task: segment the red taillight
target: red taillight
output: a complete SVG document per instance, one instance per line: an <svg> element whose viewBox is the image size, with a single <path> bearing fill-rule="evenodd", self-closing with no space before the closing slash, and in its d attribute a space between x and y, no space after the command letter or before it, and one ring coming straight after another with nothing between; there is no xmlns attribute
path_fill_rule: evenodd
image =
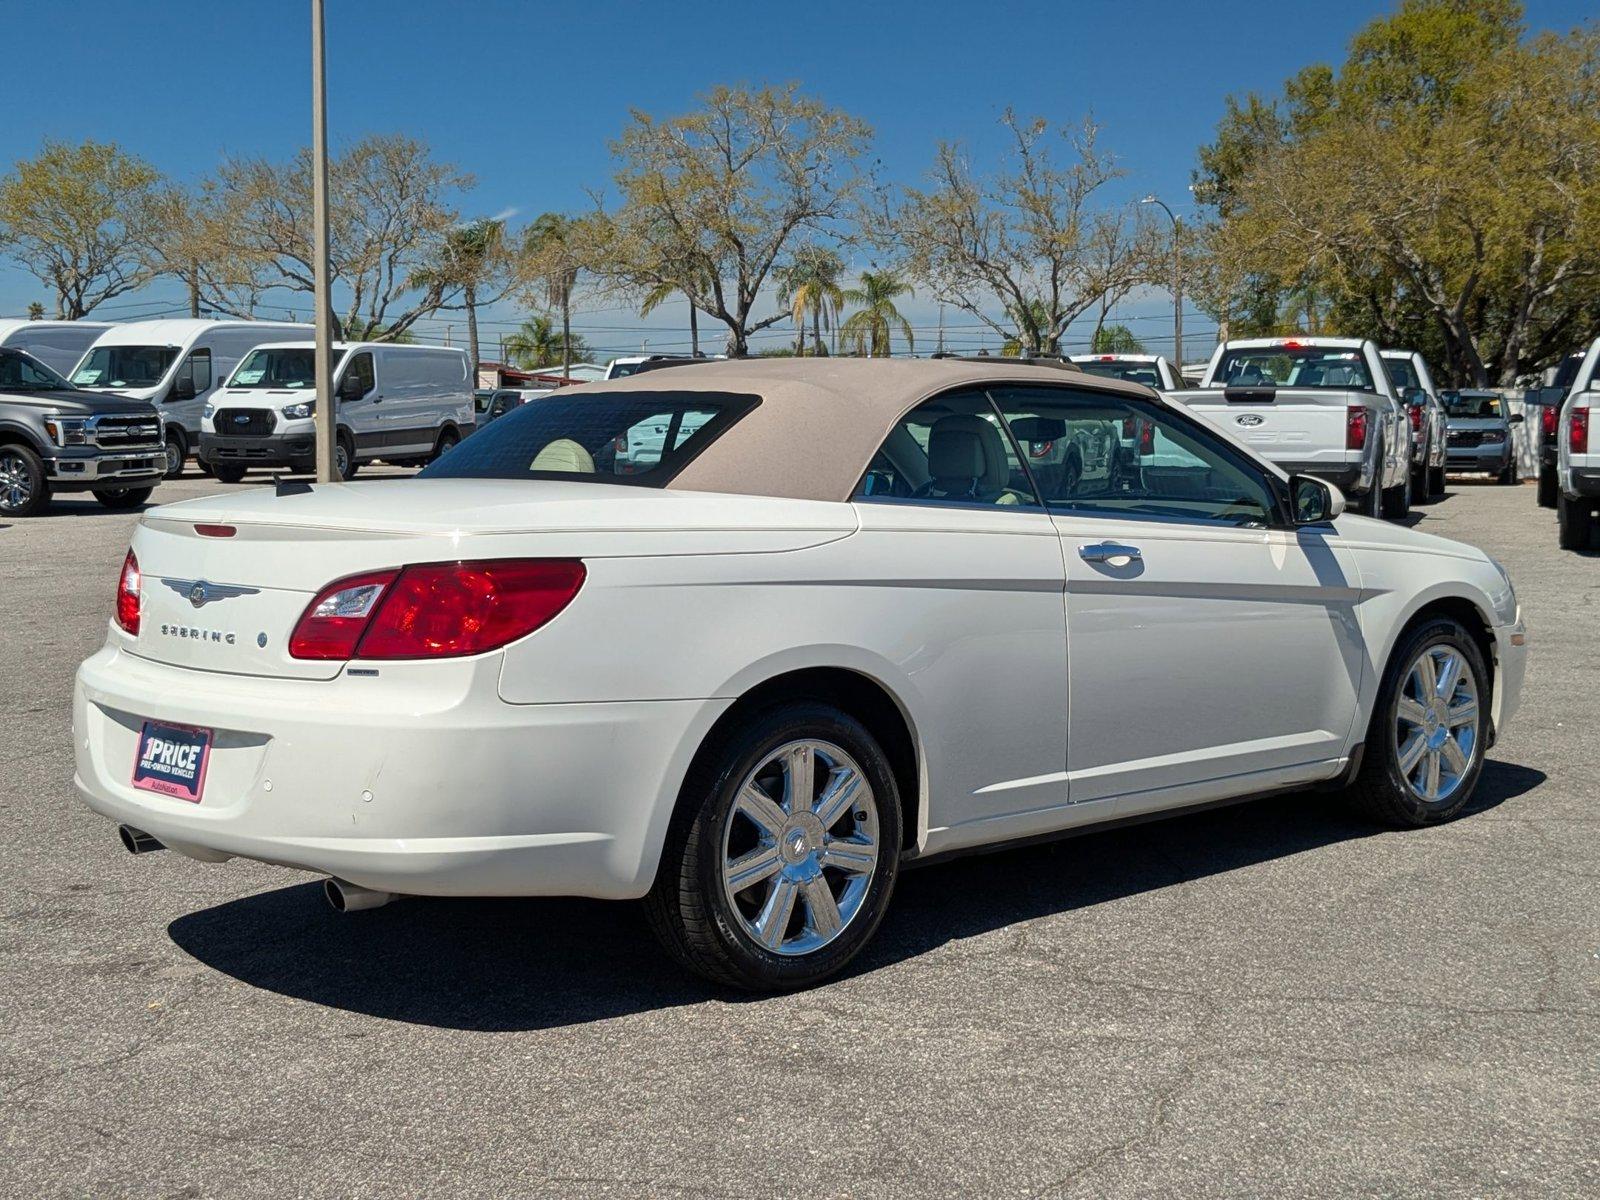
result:
<svg viewBox="0 0 1600 1200"><path fill-rule="evenodd" d="M1099 361L1107 363L1116 361L1115 356L1113 355L1102 355Z"/></svg>
<svg viewBox="0 0 1600 1200"><path fill-rule="evenodd" d="M1286 340L1279 343L1283 348L1289 350L1299 350L1303 348L1303 343L1293 340Z"/></svg>
<svg viewBox="0 0 1600 1200"><path fill-rule="evenodd" d="M1142 457L1154 454L1154 442L1155 428L1153 423L1148 421L1141 421L1139 435L1139 452Z"/></svg>
<svg viewBox="0 0 1600 1200"><path fill-rule="evenodd" d="M1410 421L1412 429L1414 433L1419 434L1422 432L1422 406L1418 405L1414 405L1409 408Z"/></svg>
<svg viewBox="0 0 1600 1200"><path fill-rule="evenodd" d="M235 536L237 531L235 526L221 524L195 524L195 530L198 535L208 537L227 538Z"/></svg>
<svg viewBox="0 0 1600 1200"><path fill-rule="evenodd" d="M290 641L291 657L326 659L412 659L473 655L496 649L530 633L554 618L575 597L587 574L581 560L496 560L491 561L418 565L336 581L316 597L301 618Z"/></svg>
<svg viewBox="0 0 1600 1200"><path fill-rule="evenodd" d="M1584 408L1575 408L1569 418L1569 452L1577 454L1588 454L1589 409Z"/></svg>
<svg viewBox="0 0 1600 1200"><path fill-rule="evenodd" d="M1368 412L1363 406L1349 406L1347 410L1347 433L1346 446L1347 450L1364 450L1368 434Z"/></svg>
<svg viewBox="0 0 1600 1200"><path fill-rule="evenodd" d="M347 577L334 582L316 596L298 621L289 641L290 656L299 659L325 659L342 660L351 658L386 588L400 574L396 569Z"/></svg>
<svg viewBox="0 0 1600 1200"><path fill-rule="evenodd" d="M1547 404L1542 406L1541 417L1541 434L1544 439L1553 439L1557 431L1559 414L1559 406Z"/></svg>
<svg viewBox="0 0 1600 1200"><path fill-rule="evenodd" d="M118 626L130 635L137 636L140 630L140 608L141 572L135 555L130 548L125 558L117 588L115 620Z"/></svg>

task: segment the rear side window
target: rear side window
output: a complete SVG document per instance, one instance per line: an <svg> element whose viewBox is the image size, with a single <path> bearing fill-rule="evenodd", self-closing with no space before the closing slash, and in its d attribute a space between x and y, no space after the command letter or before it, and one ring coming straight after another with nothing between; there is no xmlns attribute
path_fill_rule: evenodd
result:
<svg viewBox="0 0 1600 1200"><path fill-rule="evenodd" d="M761 401L751 394L667 391L602 393L586 389L566 396L552 396L519 406L488 425L421 472L419 478L576 479L660 488Z"/></svg>

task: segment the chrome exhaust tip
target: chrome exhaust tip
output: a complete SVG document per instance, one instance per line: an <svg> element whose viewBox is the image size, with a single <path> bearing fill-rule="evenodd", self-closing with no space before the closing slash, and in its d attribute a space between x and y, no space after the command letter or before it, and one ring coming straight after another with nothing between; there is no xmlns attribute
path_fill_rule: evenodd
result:
<svg viewBox="0 0 1600 1200"><path fill-rule="evenodd" d="M324 881L324 895L331 907L340 912L345 913L381 907L396 898L393 893L368 889L336 878L330 877Z"/></svg>
<svg viewBox="0 0 1600 1200"><path fill-rule="evenodd" d="M163 843L148 833L125 824L118 827L118 836L123 846L129 853L137 855L167 849Z"/></svg>

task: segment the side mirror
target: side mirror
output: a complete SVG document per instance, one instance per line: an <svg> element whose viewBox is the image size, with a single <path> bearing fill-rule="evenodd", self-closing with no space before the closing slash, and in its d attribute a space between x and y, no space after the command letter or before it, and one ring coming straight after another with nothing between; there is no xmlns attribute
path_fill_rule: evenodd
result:
<svg viewBox="0 0 1600 1200"><path fill-rule="evenodd" d="M1523 413L1515 413L1508 416L1508 425L1518 425L1524 423L1525 418Z"/></svg>
<svg viewBox="0 0 1600 1200"><path fill-rule="evenodd" d="M337 385L336 394L340 400L356 400L365 394L360 377L353 374L344 376Z"/></svg>
<svg viewBox="0 0 1600 1200"><path fill-rule="evenodd" d="M194 399L197 394L192 378L180 377L175 379L169 390L168 401L181 401Z"/></svg>
<svg viewBox="0 0 1600 1200"><path fill-rule="evenodd" d="M1311 525L1324 524L1340 516L1345 511L1345 498L1339 489L1326 481L1307 475L1292 475L1290 479L1290 492L1293 515L1296 525Z"/></svg>

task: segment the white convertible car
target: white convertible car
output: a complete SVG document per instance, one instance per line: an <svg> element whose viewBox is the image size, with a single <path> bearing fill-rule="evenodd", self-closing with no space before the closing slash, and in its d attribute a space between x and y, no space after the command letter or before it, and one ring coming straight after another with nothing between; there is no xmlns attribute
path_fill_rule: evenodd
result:
<svg viewBox="0 0 1600 1200"><path fill-rule="evenodd" d="M337 908L373 907L398 895L640 897L665 945L694 970L750 989L802 986L839 970L875 933L903 865L935 856L1309 784L1340 787L1382 822L1414 827L1454 817L1469 800L1494 737L1515 710L1525 669L1524 629L1508 576L1480 550L1348 514L1329 484L1285 474L1151 390L1054 364L982 361L789 361L695 365L587 386L513 410L412 479L265 489L163 506L144 514L128 553L105 646L80 667L74 709L77 790L137 850L166 848L210 862L238 856L325 873ZM1092 445L1095 469L1074 471L1042 445Z"/></svg>

